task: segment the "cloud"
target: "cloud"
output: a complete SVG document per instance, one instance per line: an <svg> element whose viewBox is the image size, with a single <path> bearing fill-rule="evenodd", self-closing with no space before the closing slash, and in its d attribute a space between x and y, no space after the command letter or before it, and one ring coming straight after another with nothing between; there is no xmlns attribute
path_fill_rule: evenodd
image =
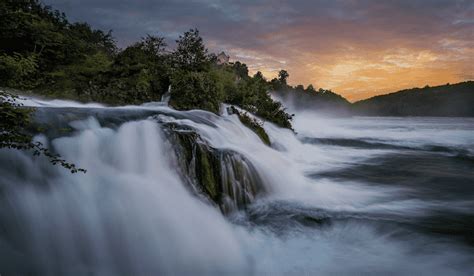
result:
<svg viewBox="0 0 474 276"><path fill-rule="evenodd" d="M473 79L474 50L474 2L467 0L409 0L387 1L365 0L320 0L316 1L294 0L244 0L240 1L206 0L177 1L165 0L83 0L79 1L45 0L47 4L64 11L73 21L87 21L95 27L107 30L112 28L120 46L124 47L148 33L165 36L172 46L177 36L189 28L199 28L210 49L217 52L223 50L230 53L231 57L247 63L252 72L259 70L269 77L273 77L279 69L284 68L290 72L290 83L315 84L320 87L329 88L352 99L425 84L437 84Z"/></svg>

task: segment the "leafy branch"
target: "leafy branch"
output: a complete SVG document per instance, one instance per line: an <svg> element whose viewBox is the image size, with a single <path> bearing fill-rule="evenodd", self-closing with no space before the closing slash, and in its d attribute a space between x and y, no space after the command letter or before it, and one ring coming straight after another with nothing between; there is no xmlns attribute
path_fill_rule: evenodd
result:
<svg viewBox="0 0 474 276"><path fill-rule="evenodd" d="M32 136L24 131L25 127L30 123L30 116L33 109L23 107L23 105L16 100L20 97L0 90L0 149L5 148L28 151L32 151L34 156L38 156L42 155L49 159L49 162L54 165L59 165L67 169L72 173L83 172L81 173L86 173L86 169L79 168L74 164L68 162L58 154L53 153L40 142L32 142Z"/></svg>

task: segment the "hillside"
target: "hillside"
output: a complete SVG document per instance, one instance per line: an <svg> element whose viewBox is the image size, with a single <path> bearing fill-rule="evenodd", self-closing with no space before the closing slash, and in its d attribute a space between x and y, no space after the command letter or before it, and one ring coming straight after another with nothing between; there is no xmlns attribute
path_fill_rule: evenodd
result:
<svg viewBox="0 0 474 276"><path fill-rule="evenodd" d="M309 110L328 115L349 115L351 111L351 104L344 97L329 90L320 89L318 90L307 90L290 89L292 90L280 91L275 91L271 93L280 101L284 102L285 106L294 111L301 110Z"/></svg>
<svg viewBox="0 0 474 276"><path fill-rule="evenodd" d="M364 100L353 103L353 112L358 115L375 116L419 116L464 117L474 117L474 81L468 81L455 84L448 84L440 86L408 89L384 95L377 96Z"/></svg>
<svg viewBox="0 0 474 276"><path fill-rule="evenodd" d="M161 100L162 96L169 90L169 105L178 110L202 109L218 114L221 103L228 103L249 111L261 118L286 128L291 128L291 116L284 111L281 104L272 100L267 92L270 86L261 73L250 76L247 65L239 62L219 62L215 53L210 53L197 28L186 31L175 40L174 48L169 47L164 36L148 35L122 49L118 47L111 31L105 32L94 28L87 23L74 23L69 21L65 14L46 5L40 0L0 1L0 88L7 89L27 90L40 95L60 99L71 99L83 102L97 102L109 105L129 105ZM9 94L0 92L0 105L12 99ZM10 116L10 112L0 109L0 119ZM279 80L272 84L280 84Z"/></svg>

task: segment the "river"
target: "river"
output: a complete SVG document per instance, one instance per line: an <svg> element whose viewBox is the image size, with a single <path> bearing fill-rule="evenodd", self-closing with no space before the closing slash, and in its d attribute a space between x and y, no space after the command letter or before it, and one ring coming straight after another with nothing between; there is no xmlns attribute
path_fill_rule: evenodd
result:
<svg viewBox="0 0 474 276"><path fill-rule="evenodd" d="M36 119L46 129L35 138L88 172L75 174L24 152L0 149L0 274L105 275L191 274L196 275L319 275L350 274L473 275L474 264L474 118L419 118L367 117L325 118L310 112L298 112L293 122L296 134L266 122L264 126L272 142L272 147L266 146L253 132L242 125L235 114L218 116L204 111L175 111L159 102L138 106L112 107L56 100L49 101L30 98L23 101L25 105L36 107ZM230 196L219 206L211 202L186 180L193 177L179 168L179 155L166 123L199 134L200 139L215 150L237 153L246 163L247 178L225 175L231 180L229 195L242 194L243 200ZM224 157L221 169L229 164Z"/></svg>

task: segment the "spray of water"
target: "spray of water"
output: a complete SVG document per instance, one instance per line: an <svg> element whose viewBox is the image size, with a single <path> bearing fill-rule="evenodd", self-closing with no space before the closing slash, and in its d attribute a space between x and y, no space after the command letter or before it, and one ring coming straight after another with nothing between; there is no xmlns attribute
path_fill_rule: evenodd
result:
<svg viewBox="0 0 474 276"><path fill-rule="evenodd" d="M179 112L161 105L109 108L103 106L29 99L28 105L80 109L91 116L69 123L75 132L52 140L42 135L36 137L79 166L87 169L87 174L76 175L49 165L46 160L32 158L28 153L1 150L0 183L1 192L0 213L0 267L6 272L25 274L159 274L275 274L394 273L423 273L434 271L445 274L469 271L472 256L467 249L452 243L441 243L421 234L406 235L396 227L397 221L389 225L390 230L380 228L376 222L391 216L418 216L430 208L429 202L401 200L398 196L405 190L394 187L373 187L357 182L336 182L329 179L307 177L310 172L339 169L370 155L382 154L387 151L341 151L302 142L290 131L265 122L265 128L272 140L273 148L263 144L255 133L243 126L235 115L218 116L204 111ZM162 128L167 122L195 129L204 141L217 150L236 151L251 162L267 191L246 211L236 212L227 218L215 207L193 194L179 173L175 146ZM139 110L147 111L145 118L129 121L116 127L106 127L93 114L98 109L123 113ZM297 131L302 131L297 121ZM157 115L148 116L150 111Z"/></svg>

